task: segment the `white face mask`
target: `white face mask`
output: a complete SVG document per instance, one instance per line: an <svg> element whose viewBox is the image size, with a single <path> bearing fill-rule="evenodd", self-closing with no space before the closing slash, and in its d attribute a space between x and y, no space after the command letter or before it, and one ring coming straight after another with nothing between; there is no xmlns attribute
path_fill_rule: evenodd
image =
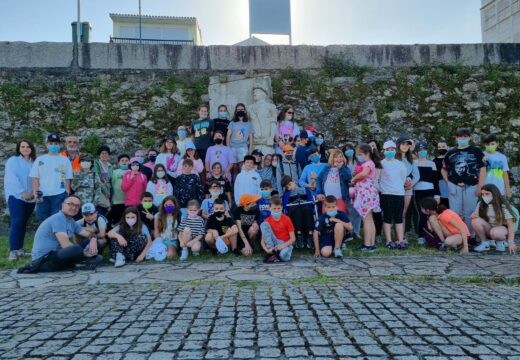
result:
<svg viewBox="0 0 520 360"><path fill-rule="evenodd" d="M277 167L278 165L278 160L274 160L273 159L272 164L273 167Z"/></svg>
<svg viewBox="0 0 520 360"><path fill-rule="evenodd" d="M81 167L85 169L90 169L91 167L91 163L87 161L83 161L85 162L80 162Z"/></svg>
<svg viewBox="0 0 520 360"><path fill-rule="evenodd" d="M127 224L128 224L128 226L132 227L136 224L137 220L134 218L127 218L129 219L125 219Z"/></svg>
<svg viewBox="0 0 520 360"><path fill-rule="evenodd" d="M158 171L157 173L157 177L160 178L164 178L165 174L165 172L163 171Z"/></svg>
<svg viewBox="0 0 520 360"><path fill-rule="evenodd" d="M493 198L493 196L491 195L484 195L486 196L482 196L482 200L487 204L490 204L492 202Z"/></svg>

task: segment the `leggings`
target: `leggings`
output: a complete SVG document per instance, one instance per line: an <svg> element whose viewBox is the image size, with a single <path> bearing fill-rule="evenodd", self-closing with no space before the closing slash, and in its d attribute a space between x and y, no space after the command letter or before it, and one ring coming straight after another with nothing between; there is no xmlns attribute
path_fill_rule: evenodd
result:
<svg viewBox="0 0 520 360"><path fill-rule="evenodd" d="M314 221L313 212L311 208L307 205L297 205L293 206L288 206L288 215L291 219L293 223L297 233L305 234L309 234L314 228Z"/></svg>
<svg viewBox="0 0 520 360"><path fill-rule="evenodd" d="M414 199L413 197L414 205L414 211L418 220L415 225L415 230L418 237L424 237L423 230L427 224L428 216L422 213L420 204L423 199L427 197L434 197L436 191L432 190L416 190L414 194Z"/></svg>
<svg viewBox="0 0 520 360"><path fill-rule="evenodd" d="M133 236L126 239L128 243L126 247L122 247L116 239L112 238L110 240L110 255L112 259L116 259L116 254L119 253L123 254L126 260L133 261L139 256L144 249L147 244L147 236L140 234L139 235Z"/></svg>

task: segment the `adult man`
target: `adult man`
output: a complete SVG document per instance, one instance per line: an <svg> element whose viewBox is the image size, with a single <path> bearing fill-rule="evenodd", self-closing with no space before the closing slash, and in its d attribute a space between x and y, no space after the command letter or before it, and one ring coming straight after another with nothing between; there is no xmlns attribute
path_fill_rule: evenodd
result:
<svg viewBox="0 0 520 360"><path fill-rule="evenodd" d="M56 134L50 134L47 139L47 147L48 153L37 158L34 163L29 175L32 179L32 188L34 197L37 199L36 216L40 222L59 211L61 204L67 195L71 193L71 181L73 177L71 162L66 158L59 155L61 144L60 137Z"/></svg>
<svg viewBox="0 0 520 360"><path fill-rule="evenodd" d="M75 267L73 266L89 257L96 261L97 251L90 251L85 253L79 244L74 244L69 240L73 235L77 235L88 238L95 237L94 230L84 228L77 224L73 219L77 214L81 205L81 201L76 195L72 195L65 198L61 206L61 211L47 218L38 228L35 235L32 253L33 262L27 267L32 268L31 272L40 271L47 272L63 270Z"/></svg>
<svg viewBox="0 0 520 360"><path fill-rule="evenodd" d="M66 150L61 152L60 155L65 157L69 159L71 163L73 172L78 173L81 169L80 161L79 154L80 156L79 147L79 138L75 135L70 135L65 138L65 144Z"/></svg>

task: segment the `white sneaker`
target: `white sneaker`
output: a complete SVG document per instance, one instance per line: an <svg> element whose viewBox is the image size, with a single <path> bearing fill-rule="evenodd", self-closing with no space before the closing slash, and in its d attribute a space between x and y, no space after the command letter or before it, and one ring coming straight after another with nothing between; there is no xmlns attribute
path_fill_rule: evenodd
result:
<svg viewBox="0 0 520 360"><path fill-rule="evenodd" d="M183 247L185 248L182 248L181 257L180 255L180 260L183 261L187 260L189 255L189 251L187 247Z"/></svg>
<svg viewBox="0 0 520 360"><path fill-rule="evenodd" d="M483 252L488 251L490 250L490 246L488 242L489 241L482 241L481 244L474 248L475 251L478 252Z"/></svg>
<svg viewBox="0 0 520 360"><path fill-rule="evenodd" d="M10 251L9 254L9 258L8 256L9 261L16 261L18 258L17 252L15 251Z"/></svg>
<svg viewBox="0 0 520 360"><path fill-rule="evenodd" d="M487 241L490 247L495 247L496 249L497 245L497 242L494 240L489 240Z"/></svg>
<svg viewBox="0 0 520 360"><path fill-rule="evenodd" d="M506 250L506 242L504 241L497 241L496 244L496 251L503 252L507 251Z"/></svg>
<svg viewBox="0 0 520 360"><path fill-rule="evenodd" d="M31 253L27 252L23 249L18 249L20 250L16 250L16 256L17 254L18 258L23 257L27 257L31 256Z"/></svg>
<svg viewBox="0 0 520 360"><path fill-rule="evenodd" d="M343 254L340 248L334 248L334 254L335 258L342 258L343 256Z"/></svg>
<svg viewBox="0 0 520 360"><path fill-rule="evenodd" d="M419 237L417 240L418 245L422 246L426 244L426 241L424 237Z"/></svg>
<svg viewBox="0 0 520 360"><path fill-rule="evenodd" d="M125 265L125 258L123 254L117 253L115 262L114 266L117 267L121 267Z"/></svg>

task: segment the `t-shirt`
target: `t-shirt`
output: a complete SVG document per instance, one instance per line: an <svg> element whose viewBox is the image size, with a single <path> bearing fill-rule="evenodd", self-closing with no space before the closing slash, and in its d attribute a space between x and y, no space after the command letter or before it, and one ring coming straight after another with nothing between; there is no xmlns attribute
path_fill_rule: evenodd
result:
<svg viewBox="0 0 520 360"><path fill-rule="evenodd" d="M141 235L143 235L147 237L149 239L151 239L150 233L148 227L144 224L142 224L141 231ZM117 233L120 234L121 234L121 232L120 225L116 225L112 230Z"/></svg>
<svg viewBox="0 0 520 360"><path fill-rule="evenodd" d="M206 150L212 143L213 120L209 118L201 120L197 120L192 123L191 131L194 136L194 143L197 149Z"/></svg>
<svg viewBox="0 0 520 360"><path fill-rule="evenodd" d="M66 191L66 180L72 180L73 176L72 167L69 159L59 155L53 156L47 154L38 157L34 162L31 170L29 176L33 178L39 178L40 186L39 190L43 192L43 196L52 196L61 194Z"/></svg>
<svg viewBox="0 0 520 360"><path fill-rule="evenodd" d="M443 166L448 173L448 179L451 183L456 184L463 183L470 186L477 185L478 183L480 170L484 165L483 160L484 154L479 148L472 146L464 149L453 148L449 150L444 159Z"/></svg>
<svg viewBox="0 0 520 360"><path fill-rule="evenodd" d="M234 212L234 219L237 221L241 221L241 226L244 227L248 227L252 225L256 220L257 224L259 221L260 213L258 208L254 207L250 209L247 211L242 207L237 207Z"/></svg>
<svg viewBox="0 0 520 360"><path fill-rule="evenodd" d="M177 229L180 233L181 232L183 231L185 227L189 227L191 230L193 238L194 237L205 234L205 231L204 220L202 217L198 216L194 218L186 217L182 218L182 219Z"/></svg>
<svg viewBox="0 0 520 360"><path fill-rule="evenodd" d="M62 248L55 235L55 234L61 232L66 233L70 239L74 234L78 234L84 229L75 222L73 218L69 218L60 210L59 212L51 216L42 222L36 232L32 252L32 259L35 260L45 255L51 251L57 251ZM70 163L66 158L59 156L61 158Z"/></svg>
<svg viewBox="0 0 520 360"><path fill-rule="evenodd" d="M340 176L338 168L334 167L333 166L330 170L324 183L324 194L327 196L332 195L336 197L337 199L341 199L342 197L341 191Z"/></svg>
<svg viewBox="0 0 520 360"><path fill-rule="evenodd" d="M265 219L272 215L269 209L270 207L270 199L261 198L257 201L257 205L259 212L259 222L260 224L265 221Z"/></svg>
<svg viewBox="0 0 520 360"><path fill-rule="evenodd" d="M94 234L99 234L99 230L102 228L107 229L107 220L104 216L98 215L96 220L91 224L87 223L83 218L76 221L76 223L80 226L84 228L93 229L95 230ZM85 237L82 237L82 241L86 241L89 240Z"/></svg>
<svg viewBox="0 0 520 360"><path fill-rule="evenodd" d="M214 132L219 131L221 131L223 134L225 139L227 133L228 127L230 123L230 121L229 119L225 119L217 118L213 120L214 122Z"/></svg>
<svg viewBox="0 0 520 360"><path fill-rule="evenodd" d="M315 225L316 230L319 232L321 237L329 237L334 235L334 228L337 223L330 221L330 217L324 212L319 218ZM350 222L350 220L345 212L339 211L338 210L338 214L334 217L343 222L348 223Z"/></svg>
<svg viewBox="0 0 520 360"><path fill-rule="evenodd" d="M290 138L294 139L294 137L300 134L300 130L298 125L293 121L287 120L283 120L278 123L277 130L277 135L279 136L280 140L284 142L285 143L289 143Z"/></svg>
<svg viewBox="0 0 520 360"><path fill-rule="evenodd" d="M272 230L276 238L279 240L286 242L290 240L290 233L296 231L291 220L287 215L281 215L280 219L277 221L271 216L266 219L265 221L270 224Z"/></svg>
<svg viewBox="0 0 520 360"><path fill-rule="evenodd" d="M381 193L385 195L405 195L404 185L406 181L407 175L407 170L403 162L396 160L392 160L390 161L385 159L381 161L382 169L380 175L379 184Z"/></svg>
<svg viewBox="0 0 520 360"><path fill-rule="evenodd" d="M220 236L221 236L225 234L231 227L235 225L233 221L230 217L225 216L223 220L218 220L215 215L213 215L209 217L206 225L206 229L218 230L217 231Z"/></svg>
<svg viewBox="0 0 520 360"><path fill-rule="evenodd" d="M493 184L497 186L501 194L503 195L505 194L504 173L510 171L509 167L507 157L503 154L499 152L490 153L484 152L486 159L485 163L486 169L486 177L485 184Z"/></svg>
<svg viewBox="0 0 520 360"><path fill-rule="evenodd" d="M205 212L210 215L212 215L214 211L214 203L215 199L211 198L206 198L208 199L204 199L201 205L201 209ZM229 205L227 201L225 201L225 209L226 211L229 210Z"/></svg>
<svg viewBox="0 0 520 360"><path fill-rule="evenodd" d="M150 220L146 217L145 213L145 209L143 207L140 203L137 207L138 210L140 215L140 218L144 225L149 229L153 230L154 228L154 219ZM147 211L154 215L158 213L158 209L157 206L154 205Z"/></svg>
<svg viewBox="0 0 520 360"><path fill-rule="evenodd" d="M236 161L233 151L227 146L216 145L208 148L206 155L205 162L209 163L210 169L212 169L213 164L219 162L222 166L222 171L225 171L229 165L235 163Z"/></svg>
<svg viewBox="0 0 520 360"><path fill-rule="evenodd" d="M486 210L486 214L488 218L488 223L493 227L501 226L503 225L507 225L507 220L509 219L513 219L514 221L514 217L504 204L503 206L502 204L503 223L501 224L497 224L496 219L496 214L492 205L489 205ZM475 212L479 215L479 209L481 204L480 201L477 205Z"/></svg>
<svg viewBox="0 0 520 360"><path fill-rule="evenodd" d="M121 185L123 177L127 170L119 169L117 169L113 171L111 179L113 192L112 197L112 201L113 205L115 205L124 204L125 194L121 189Z"/></svg>
<svg viewBox="0 0 520 360"><path fill-rule="evenodd" d="M234 147L244 147L248 146L248 140L250 135L254 133L254 130L251 122L233 121L228 125L228 131L231 133L229 146Z"/></svg>
<svg viewBox="0 0 520 360"><path fill-rule="evenodd" d="M446 227L451 234L461 234L461 233L458 228L457 228L450 223L453 220L465 228L467 234L469 235L470 233L467 226L458 214L453 211L448 209L444 211L438 216L438 220L442 223L442 225Z"/></svg>

